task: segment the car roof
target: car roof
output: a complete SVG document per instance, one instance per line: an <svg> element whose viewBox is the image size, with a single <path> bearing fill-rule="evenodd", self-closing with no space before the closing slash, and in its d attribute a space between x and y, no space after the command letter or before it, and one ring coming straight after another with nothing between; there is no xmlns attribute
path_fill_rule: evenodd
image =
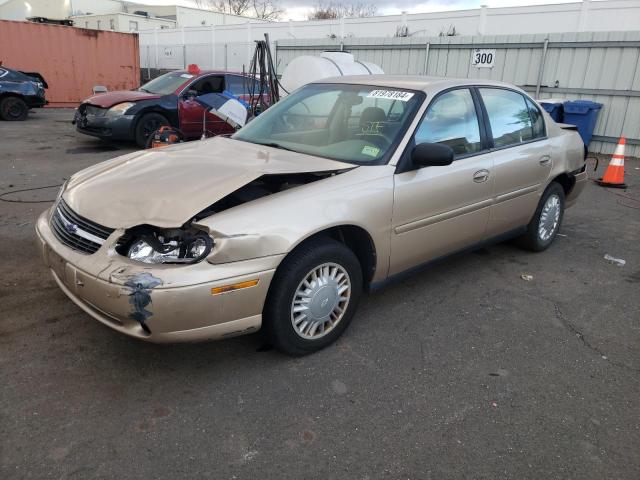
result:
<svg viewBox="0 0 640 480"><path fill-rule="evenodd" d="M442 90L453 87L467 85L479 85L496 86L520 89L508 83L497 81L480 79L450 78L431 76L374 74L376 75L355 75L327 78L321 79L312 83L328 83L359 84L371 86L377 86L393 88L402 88L410 90L421 90L427 92L431 92L435 90Z"/></svg>
<svg viewBox="0 0 640 480"><path fill-rule="evenodd" d="M183 69L184 70L178 70L172 71L169 73L184 74L189 74L193 75L197 77L213 74L225 75L227 74L238 75L242 76L243 74L239 72L228 71L216 70L202 70L197 74L192 73L187 70Z"/></svg>

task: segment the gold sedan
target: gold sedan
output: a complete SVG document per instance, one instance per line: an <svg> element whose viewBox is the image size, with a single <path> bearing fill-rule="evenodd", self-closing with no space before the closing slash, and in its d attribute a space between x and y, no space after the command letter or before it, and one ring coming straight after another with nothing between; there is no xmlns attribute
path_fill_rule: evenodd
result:
<svg viewBox="0 0 640 480"><path fill-rule="evenodd" d="M522 245L537 252L548 248L558 233L565 208L575 201L586 181L584 146L573 126L556 124L524 91L498 82L376 75L325 80L301 88L267 110L234 135L130 154L96 165L73 175L62 189L54 206L42 214L36 226L44 259L61 289L88 314L119 332L156 343L215 339L262 330L279 350L295 355L310 353L330 344L346 329L354 315L362 291L436 259L489 242L517 236Z"/></svg>

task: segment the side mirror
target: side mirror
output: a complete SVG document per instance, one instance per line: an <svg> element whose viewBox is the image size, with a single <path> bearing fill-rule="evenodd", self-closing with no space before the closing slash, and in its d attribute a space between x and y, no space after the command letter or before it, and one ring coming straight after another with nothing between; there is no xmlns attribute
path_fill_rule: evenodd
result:
<svg viewBox="0 0 640 480"><path fill-rule="evenodd" d="M195 90L187 90L186 94L186 98L192 99L198 96L198 92Z"/></svg>
<svg viewBox="0 0 640 480"><path fill-rule="evenodd" d="M454 156L454 151L448 145L437 143L422 143L415 146L411 155L411 160L413 164L419 167L436 166L444 166L449 165L453 162Z"/></svg>

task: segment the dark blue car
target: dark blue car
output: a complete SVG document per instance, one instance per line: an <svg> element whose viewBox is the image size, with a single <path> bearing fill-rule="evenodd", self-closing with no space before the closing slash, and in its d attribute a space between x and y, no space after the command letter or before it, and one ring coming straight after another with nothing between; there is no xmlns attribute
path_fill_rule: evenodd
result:
<svg viewBox="0 0 640 480"><path fill-rule="evenodd" d="M18 121L26 119L30 108L38 108L47 104L45 97L45 90L48 86L41 74L35 73L21 72L0 66L0 119L10 121Z"/></svg>

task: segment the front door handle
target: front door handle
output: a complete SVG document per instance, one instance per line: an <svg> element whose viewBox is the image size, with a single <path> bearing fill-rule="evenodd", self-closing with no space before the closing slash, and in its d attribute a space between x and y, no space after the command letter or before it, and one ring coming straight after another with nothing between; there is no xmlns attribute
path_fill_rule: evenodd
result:
<svg viewBox="0 0 640 480"><path fill-rule="evenodd" d="M479 183L481 183L487 181L489 177L489 171L485 169L483 169L474 173L473 178L474 182Z"/></svg>
<svg viewBox="0 0 640 480"><path fill-rule="evenodd" d="M541 157L539 161L540 165L545 166L549 165L551 163L551 159L550 155L545 155Z"/></svg>

